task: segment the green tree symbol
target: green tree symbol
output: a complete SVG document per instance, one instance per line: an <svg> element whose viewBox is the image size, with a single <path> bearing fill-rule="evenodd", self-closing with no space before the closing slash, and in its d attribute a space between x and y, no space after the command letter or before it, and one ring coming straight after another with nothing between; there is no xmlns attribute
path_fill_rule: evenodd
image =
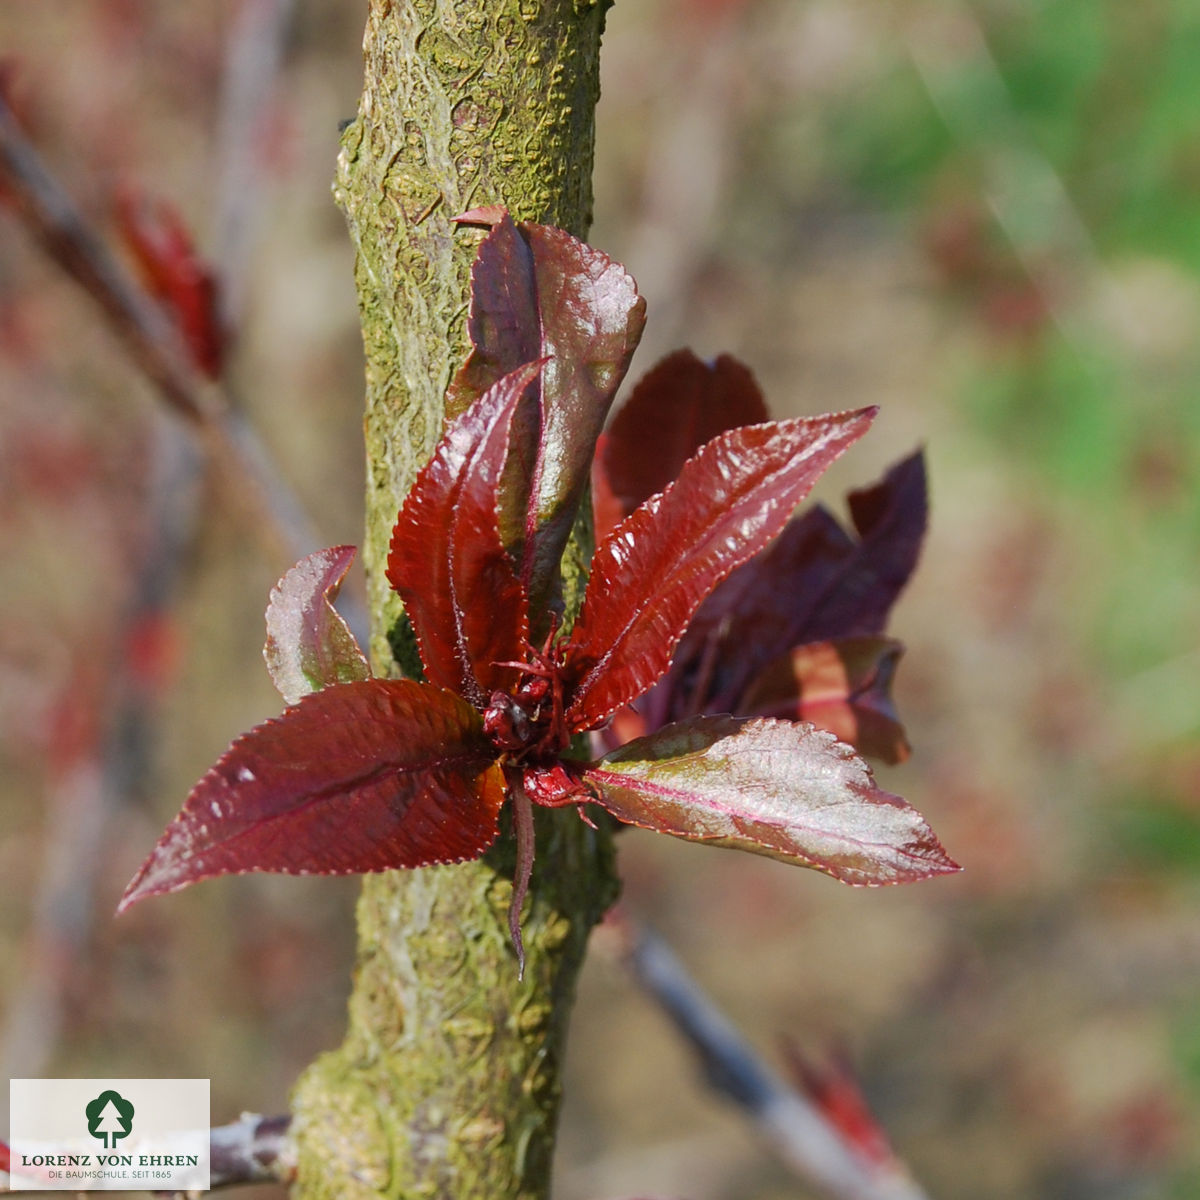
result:
<svg viewBox="0 0 1200 1200"><path fill-rule="evenodd" d="M103 1140L106 1149L113 1149L117 1140L128 1136L132 1129L134 1105L112 1089L103 1092L85 1107L89 1132L92 1136Z"/></svg>

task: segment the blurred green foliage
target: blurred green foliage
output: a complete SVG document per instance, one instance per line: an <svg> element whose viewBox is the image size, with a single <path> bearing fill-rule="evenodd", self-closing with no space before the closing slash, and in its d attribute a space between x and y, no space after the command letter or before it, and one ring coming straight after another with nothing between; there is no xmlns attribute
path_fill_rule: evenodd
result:
<svg viewBox="0 0 1200 1200"><path fill-rule="evenodd" d="M1200 873L1200 812L1194 812L1167 798L1135 796L1115 809L1114 824L1122 858L1142 870ZM1181 1043L1180 1062L1200 1089L1200 1017L1196 1017L1194 1029L1190 1029Z"/></svg>
<svg viewBox="0 0 1200 1200"><path fill-rule="evenodd" d="M1133 6L1116 0L1047 0L1019 5L996 1L960 6L968 33L925 56L911 38L871 95L857 95L836 112L832 139L845 176L879 203L918 226L934 224L955 204L981 215L980 245L958 246L960 261L947 267L953 286L972 295L995 326L960 384L962 405L972 425L1034 477L1077 525L1088 577L1081 585L1077 620L1100 663L1119 681L1168 661L1195 645L1200 594L1195 550L1200 536L1200 352L1195 335L1200 273L1200 6L1187 0L1153 0ZM1019 299L1020 280L1045 302L1015 334L986 309L1003 285ZM1161 725L1191 736L1200 718L1184 723L1163 713Z"/></svg>

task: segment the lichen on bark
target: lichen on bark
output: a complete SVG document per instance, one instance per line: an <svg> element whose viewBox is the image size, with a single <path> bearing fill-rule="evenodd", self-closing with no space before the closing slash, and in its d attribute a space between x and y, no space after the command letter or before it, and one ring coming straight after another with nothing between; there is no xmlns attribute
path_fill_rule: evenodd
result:
<svg viewBox="0 0 1200 1200"><path fill-rule="evenodd" d="M476 205L505 203L517 218L555 224L583 237L590 223L592 154L600 40L607 0L371 0L364 45L365 81L358 116L344 131L334 191L354 241L366 365L367 520L363 552L372 620L371 655L375 673L390 676L414 669L401 608L384 577L388 540L397 510L440 433L446 384L464 356L469 269L480 234L454 227L451 217ZM616 894L609 836L585 826L572 811L540 812L536 867L524 918L527 970L521 982L505 924L515 857L508 835L479 863L366 877L358 909L358 957L345 1043L310 1066L293 1095L298 1195L306 1197L446 1197L485 1200L547 1196L559 1094L559 1063L574 986L589 930ZM587 553L577 543L565 557L566 595L577 600Z"/></svg>

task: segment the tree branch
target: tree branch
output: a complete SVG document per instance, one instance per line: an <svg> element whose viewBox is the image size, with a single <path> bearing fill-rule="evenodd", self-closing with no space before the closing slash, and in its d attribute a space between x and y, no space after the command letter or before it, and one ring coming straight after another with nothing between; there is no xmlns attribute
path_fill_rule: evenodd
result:
<svg viewBox="0 0 1200 1200"><path fill-rule="evenodd" d="M65 190L56 180L26 137L5 98L0 94L0 179L18 215L43 251L99 305L111 327L166 403L193 424L202 426L215 420L220 410L213 392L200 390L187 364L182 343L164 314L129 277L82 216Z"/></svg>
<svg viewBox="0 0 1200 1200"><path fill-rule="evenodd" d="M252 1183L272 1182L291 1183L295 1173L295 1159L288 1133L291 1123L290 1115L267 1117L246 1113L235 1123L213 1128L210 1135L210 1187L214 1189Z"/></svg>
<svg viewBox="0 0 1200 1200"><path fill-rule="evenodd" d="M41 249L99 306L107 322L162 401L193 428L219 471L222 483L276 550L292 562L320 544L300 503L274 467L253 430L233 410L220 390L202 382L191 366L179 336L163 312L128 275L76 207L25 136L13 112L0 95L0 182L4 195Z"/></svg>
<svg viewBox="0 0 1200 1200"><path fill-rule="evenodd" d="M377 676L415 670L411 631L384 574L395 514L443 428L445 388L465 355L469 273L479 235L453 225L452 216L480 205L503 204L518 218L549 223L584 237L591 217L591 173L600 40L607 0L440 0L435 4L370 0L364 41L365 85L357 116L344 131L335 190L356 247L356 270L366 363L367 524L363 552L372 622L370 651ZM297 1194L308 1200L443 1196L464 1200L535 1200L547 1196L561 1087L560 1066L575 982L591 926L611 903L615 889L610 838L564 810L537 814L538 852L522 923L527 969L519 980L507 925L516 857L507 834L479 862L367 876L358 910L359 945L347 1040L307 1069L293 1096L299 1159ZM575 594L587 555L575 542L566 559Z"/></svg>
<svg viewBox="0 0 1200 1200"><path fill-rule="evenodd" d="M694 1050L710 1085L740 1107L777 1156L799 1177L835 1200L929 1200L925 1192L912 1180L903 1164L896 1160L883 1164L867 1159L809 1098L792 1088L768 1067L689 975L667 944L651 931L623 917L616 924L622 957L636 980L657 1003Z"/></svg>

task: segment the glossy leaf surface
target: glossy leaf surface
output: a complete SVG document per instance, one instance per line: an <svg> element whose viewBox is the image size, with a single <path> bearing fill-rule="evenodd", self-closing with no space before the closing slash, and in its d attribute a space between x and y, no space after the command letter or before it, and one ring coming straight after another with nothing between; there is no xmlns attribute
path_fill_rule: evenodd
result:
<svg viewBox="0 0 1200 1200"><path fill-rule="evenodd" d="M351 630L332 605L357 552L353 546L337 546L309 554L286 573L272 590L266 614L267 638L263 653L273 682L287 704L294 704L303 696L331 685L370 678L369 665Z"/></svg>
<svg viewBox="0 0 1200 1200"><path fill-rule="evenodd" d="M891 697L891 685L903 648L897 640L879 637L861 637L806 644L775 661L754 681L739 708L742 715L775 717L806 721L831 732L863 753L893 765L908 758L910 749Z"/></svg>
<svg viewBox="0 0 1200 1200"><path fill-rule="evenodd" d="M147 896L166 893L211 876L251 871L333 874L356 873L461 861L477 857L494 840L503 796L502 778L475 711L451 694L416 682L373 679L320 691L238 739L196 786L121 900L120 910Z"/></svg>
<svg viewBox="0 0 1200 1200"><path fill-rule="evenodd" d="M621 821L675 836L743 849L815 868L849 884L874 885L912 881L957 870L921 815L896 796L878 789L866 764L828 732L792 722L711 717L668 727L613 752L583 774L596 791L598 802Z"/></svg>
<svg viewBox="0 0 1200 1200"><path fill-rule="evenodd" d="M764 423L770 418L763 396L749 369L730 355L721 355L709 365L687 348L665 357L640 380L618 412L607 433L601 457L605 476L623 516L676 479L685 462L714 437L736 427Z"/></svg>
<svg viewBox="0 0 1200 1200"><path fill-rule="evenodd" d="M511 680L511 672L493 664L522 657L528 632L528 601L500 537L496 507L512 417L527 385L537 376L542 364L532 363L518 368L488 389L470 409L450 425L407 497L393 531L386 576L403 600L413 624L428 680L482 706L491 689Z"/></svg>
<svg viewBox="0 0 1200 1200"><path fill-rule="evenodd" d="M675 483L636 510L597 549L583 606L567 650L567 680L573 687L566 716L573 729L593 728L644 691L666 671L675 646L698 606L720 581L775 538L823 471L868 428L875 410L868 410L770 423L729 431L711 442L686 464Z"/></svg>
<svg viewBox="0 0 1200 1200"><path fill-rule="evenodd" d="M451 385L446 402L450 414L461 410L503 375L529 361L548 359L539 384L516 417L502 509L504 541L521 560L520 574L539 613L555 598L559 562L588 479L596 440L644 326L645 306L629 273L611 258L558 229L530 224L518 228L506 214L483 240L472 273L472 300L468 326L473 350Z"/></svg>

